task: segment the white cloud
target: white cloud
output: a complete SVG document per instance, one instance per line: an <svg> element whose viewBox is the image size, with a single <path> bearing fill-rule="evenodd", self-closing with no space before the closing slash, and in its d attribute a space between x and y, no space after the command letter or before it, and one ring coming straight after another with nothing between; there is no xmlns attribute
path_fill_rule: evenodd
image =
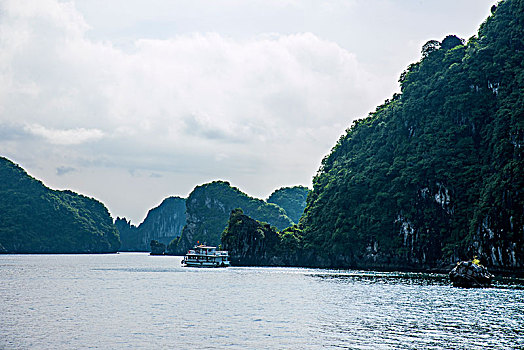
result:
<svg viewBox="0 0 524 350"><path fill-rule="evenodd" d="M76 145L97 140L103 137L103 131L96 129L86 129L82 128L72 129L51 129L37 124L25 125L25 131L37 136L43 137L49 143L57 145Z"/></svg>
<svg viewBox="0 0 524 350"><path fill-rule="evenodd" d="M301 141L293 138L303 130L326 128L331 130L330 138L335 138L351 118L364 115L374 90L379 84L378 79L361 68L355 56L334 43L323 40L310 33L287 35L263 35L240 41L216 33L181 35L165 40L136 40L134 51L125 52L114 47L108 42L93 42L86 38L87 25L71 4L44 1L37 9L7 1L7 20L2 22L3 63L10 69L2 75L2 79L11 81L10 85L0 89L0 98L4 103L3 119L10 122L23 120L27 125L26 129L54 144L76 144L110 135L114 141L129 143L129 152L141 147L168 147L181 148L188 152L207 152L211 144L218 153L230 143L244 142L252 148L243 147L242 152L261 153L260 145L269 143L273 146ZM7 35L28 32L20 43L10 45Z"/></svg>

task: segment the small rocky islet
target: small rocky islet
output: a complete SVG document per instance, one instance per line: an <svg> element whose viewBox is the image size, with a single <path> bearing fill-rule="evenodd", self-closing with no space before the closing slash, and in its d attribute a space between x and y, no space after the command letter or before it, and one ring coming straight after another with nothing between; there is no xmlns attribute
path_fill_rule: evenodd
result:
<svg viewBox="0 0 524 350"><path fill-rule="evenodd" d="M494 277L485 266L481 265L479 260L475 256L474 260L458 262L456 266L449 272L449 277L454 287L475 288L479 288L490 287Z"/></svg>

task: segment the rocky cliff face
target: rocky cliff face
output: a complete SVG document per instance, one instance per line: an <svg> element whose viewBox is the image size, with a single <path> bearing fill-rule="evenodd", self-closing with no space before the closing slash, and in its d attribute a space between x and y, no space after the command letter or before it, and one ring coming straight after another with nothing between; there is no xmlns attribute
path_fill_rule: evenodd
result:
<svg viewBox="0 0 524 350"><path fill-rule="evenodd" d="M185 199L178 197L168 197L159 206L150 210L145 219L138 227L132 225L124 219L117 218L115 224L119 230L122 242L121 251L150 251L150 242L154 240L167 245L170 242L181 235L182 230L186 223L186 210Z"/></svg>
<svg viewBox="0 0 524 350"><path fill-rule="evenodd" d="M236 188L230 186L229 182L219 181L197 186L189 196L186 202L187 216L187 223L179 240L172 242L168 247L169 254L183 254L198 241L210 245L218 246L220 243L220 238L222 233L226 227L230 212L236 208L240 208L247 214L258 220L268 223L282 229L293 224L292 220L286 215L283 209L274 204L268 204L262 200L250 197Z"/></svg>
<svg viewBox="0 0 524 350"><path fill-rule="evenodd" d="M167 244L181 235L182 230L186 223L186 200L179 197L168 197L158 207L151 209L143 222L138 228L143 238L143 242L148 245L149 245L152 240L156 240L161 243Z"/></svg>
<svg viewBox="0 0 524 350"><path fill-rule="evenodd" d="M145 251L143 248L142 240L139 234L138 228L125 218L117 217L115 221L115 226L120 234L121 245L119 250L124 252L129 251Z"/></svg>

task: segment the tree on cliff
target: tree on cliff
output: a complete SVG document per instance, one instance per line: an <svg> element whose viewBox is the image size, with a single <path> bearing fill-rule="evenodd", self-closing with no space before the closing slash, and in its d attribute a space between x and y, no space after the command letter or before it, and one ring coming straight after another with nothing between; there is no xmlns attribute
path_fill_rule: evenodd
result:
<svg viewBox="0 0 524 350"><path fill-rule="evenodd" d="M524 142L524 104L522 100L524 86L524 0L507 0L501 2L493 13L481 26L477 37L470 38L466 44L455 36L448 36L440 43L431 40L423 48L421 61L410 65L400 78L402 94L396 94L367 117L356 121L339 140L326 157L313 181L313 190L309 196L301 225L304 230L303 243L305 248L315 251L333 263L378 263L382 266L404 265L423 266L436 266L482 254L489 265L517 269L524 267L524 212L524 164L522 151Z"/></svg>
<svg viewBox="0 0 524 350"><path fill-rule="evenodd" d="M267 200L268 203L273 203L284 209L287 215L292 219L294 223L298 223L299 220L302 215L306 205L306 201L309 190L307 187L301 186L295 186L293 187L283 187L275 191L271 194Z"/></svg>

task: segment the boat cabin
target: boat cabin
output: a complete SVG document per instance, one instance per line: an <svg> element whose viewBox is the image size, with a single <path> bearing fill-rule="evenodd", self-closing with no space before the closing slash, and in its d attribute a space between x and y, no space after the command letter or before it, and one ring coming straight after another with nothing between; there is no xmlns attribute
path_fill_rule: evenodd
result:
<svg viewBox="0 0 524 350"><path fill-rule="evenodd" d="M227 251L217 251L216 247L204 245L201 244L196 246L192 249L188 251L181 263L187 266L202 267L225 267L230 265L229 259L229 255Z"/></svg>

